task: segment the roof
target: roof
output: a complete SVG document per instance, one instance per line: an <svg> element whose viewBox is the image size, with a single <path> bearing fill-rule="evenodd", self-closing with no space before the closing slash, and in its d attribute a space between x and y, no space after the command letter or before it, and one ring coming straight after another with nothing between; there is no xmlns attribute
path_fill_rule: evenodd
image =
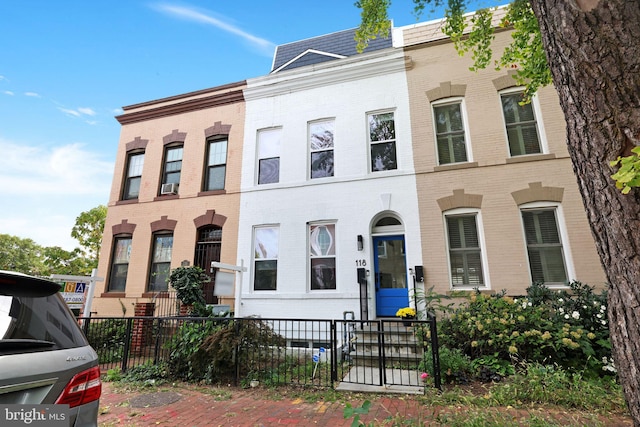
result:
<svg viewBox="0 0 640 427"><path fill-rule="evenodd" d="M353 56L357 54L355 36L356 28L355 28L299 41L277 46L272 67L271 73L287 70L308 65L316 64L337 59ZM367 47L363 52L372 52L378 50L392 47L392 37L390 36L385 38L379 37L370 41Z"/></svg>

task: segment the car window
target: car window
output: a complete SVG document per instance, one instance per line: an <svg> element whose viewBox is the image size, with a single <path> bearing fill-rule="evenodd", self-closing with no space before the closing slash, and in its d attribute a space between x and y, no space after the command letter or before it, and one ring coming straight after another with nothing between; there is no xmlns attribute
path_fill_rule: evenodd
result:
<svg viewBox="0 0 640 427"><path fill-rule="evenodd" d="M79 347L87 345L86 339L78 327L75 319L71 314L58 293L52 295L40 297L24 297L0 295L0 354L15 352L56 350Z"/></svg>

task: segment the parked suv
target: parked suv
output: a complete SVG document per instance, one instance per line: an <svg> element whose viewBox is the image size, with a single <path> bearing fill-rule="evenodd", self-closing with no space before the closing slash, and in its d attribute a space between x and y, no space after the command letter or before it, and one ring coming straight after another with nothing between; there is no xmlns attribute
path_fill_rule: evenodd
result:
<svg viewBox="0 0 640 427"><path fill-rule="evenodd" d="M60 285L50 281L18 273L0 270L0 405L13 404L29 405L52 404L69 405L69 426L97 426L99 403L102 388L97 354L89 345L75 318L60 295Z"/></svg>

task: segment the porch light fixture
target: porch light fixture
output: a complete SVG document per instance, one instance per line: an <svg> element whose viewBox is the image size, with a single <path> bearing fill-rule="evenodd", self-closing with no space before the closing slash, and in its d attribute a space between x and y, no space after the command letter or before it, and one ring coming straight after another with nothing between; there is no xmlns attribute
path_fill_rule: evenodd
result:
<svg viewBox="0 0 640 427"><path fill-rule="evenodd" d="M358 251L362 251L364 247L363 238L363 236L361 235L357 235L357 249Z"/></svg>

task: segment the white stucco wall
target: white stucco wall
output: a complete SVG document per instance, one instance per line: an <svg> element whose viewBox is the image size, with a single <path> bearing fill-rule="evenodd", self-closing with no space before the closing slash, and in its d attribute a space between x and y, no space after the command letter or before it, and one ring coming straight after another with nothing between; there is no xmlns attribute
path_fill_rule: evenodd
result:
<svg viewBox="0 0 640 427"><path fill-rule="evenodd" d="M407 269L422 263L418 210L412 153L408 95L404 67L404 58L401 51L390 50L298 69L248 81L246 100L245 138L241 186L242 190L239 224L238 263L242 260L248 268L236 290L236 315L284 318L342 318L344 311L353 311L360 319L360 294L357 279L357 263L366 263L365 269L373 271L371 226L382 212L392 212L403 222L405 236ZM310 290L308 258L308 222L333 221L336 225L336 256L337 284L335 290ZM270 224L279 226L279 243L277 291L253 291L253 227ZM369 173L370 153L368 139L367 112L394 111L398 170ZM325 118L335 118L334 147L334 177L309 180L308 122ZM256 138L258 129L282 127L282 144L279 184L256 185ZM369 318L375 318L375 291L372 274L369 278ZM357 235L364 236L364 251L357 251Z"/></svg>

